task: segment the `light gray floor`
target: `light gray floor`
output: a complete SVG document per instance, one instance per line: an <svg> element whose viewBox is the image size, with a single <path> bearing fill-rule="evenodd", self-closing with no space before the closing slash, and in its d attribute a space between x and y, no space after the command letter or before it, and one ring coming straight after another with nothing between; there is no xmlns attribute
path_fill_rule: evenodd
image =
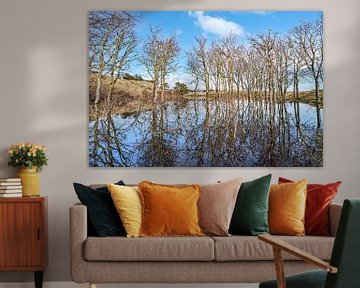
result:
<svg viewBox="0 0 360 288"><path fill-rule="evenodd" d="M216 284L98 284L96 288L157 288L258 288L258 284L220 284L214 283ZM87 288L90 286L86 284L78 284L71 282L45 282L42 288ZM0 283L0 288L33 288L35 284L31 283L8 283L2 282L4 283Z"/></svg>

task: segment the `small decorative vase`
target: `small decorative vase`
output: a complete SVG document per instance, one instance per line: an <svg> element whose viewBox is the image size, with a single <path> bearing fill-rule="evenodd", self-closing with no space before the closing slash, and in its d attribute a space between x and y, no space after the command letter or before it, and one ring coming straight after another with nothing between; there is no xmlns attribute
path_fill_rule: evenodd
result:
<svg viewBox="0 0 360 288"><path fill-rule="evenodd" d="M20 178L21 178L22 186L22 196L25 197L36 197L40 195L39 182L39 175L37 171L37 167L33 166L34 167L19 167L19 170L16 176Z"/></svg>

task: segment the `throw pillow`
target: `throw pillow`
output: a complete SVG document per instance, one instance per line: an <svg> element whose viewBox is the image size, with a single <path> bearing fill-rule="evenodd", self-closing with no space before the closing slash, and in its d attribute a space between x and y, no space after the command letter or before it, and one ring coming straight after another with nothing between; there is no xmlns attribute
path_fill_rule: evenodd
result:
<svg viewBox="0 0 360 288"><path fill-rule="evenodd" d="M199 224L204 233L208 235L225 236L229 236L229 230L231 219L239 190L243 178L238 178L229 181L215 184L202 185L200 186L201 192L200 198L198 202L198 206L200 214L200 219Z"/></svg>
<svg viewBox="0 0 360 288"><path fill-rule="evenodd" d="M297 182L281 184L275 184L271 185L269 199L269 226L271 234L294 235L299 236L303 236L305 232L304 222L306 202L306 191L307 179L303 179Z"/></svg>
<svg viewBox="0 0 360 288"><path fill-rule="evenodd" d="M126 236L125 230L118 215L117 211L115 207L109 191L108 191L107 187L97 188L99 189L93 189L87 186L83 185L79 183L73 183L74 188L77 195L79 199L87 208L88 222L93 229L95 236L103 237L108 236ZM120 181L116 184L120 185L124 185L124 181Z"/></svg>
<svg viewBox="0 0 360 288"><path fill-rule="evenodd" d="M267 175L249 182L243 182L238 193L235 206L230 225L229 233L235 235L250 235L255 236L262 233L269 233L268 220L268 204L270 184L272 174Z"/></svg>
<svg viewBox="0 0 360 288"><path fill-rule="evenodd" d="M119 215L125 229L127 237L139 237L139 233L141 224L141 209L142 209L140 193L138 188L134 187L120 186L112 184L108 184L107 186Z"/></svg>
<svg viewBox="0 0 360 288"><path fill-rule="evenodd" d="M199 219L198 216L197 202L200 194L200 189L198 185L191 185L177 186L157 184L143 180L138 186L141 192L142 204L142 222L140 232L140 236L175 236L173 235L186 236L192 235L198 236L202 236L203 234L198 224Z"/></svg>
<svg viewBox="0 0 360 288"><path fill-rule="evenodd" d="M338 181L338 182L326 184L307 184L307 195L305 217L305 233L308 235L329 236L329 226L330 228L329 219L329 208L330 204L336 195L339 187L342 181ZM285 178L279 177L278 183L292 183L293 181Z"/></svg>

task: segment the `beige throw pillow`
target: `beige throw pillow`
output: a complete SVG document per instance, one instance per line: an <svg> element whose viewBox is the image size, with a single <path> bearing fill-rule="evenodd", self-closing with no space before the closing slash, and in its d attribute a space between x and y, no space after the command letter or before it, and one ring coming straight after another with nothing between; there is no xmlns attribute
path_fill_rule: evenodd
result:
<svg viewBox="0 0 360 288"><path fill-rule="evenodd" d="M204 185L200 185L200 189L201 191L198 206L200 217L199 224L204 233L208 235L221 236L229 236L228 232L232 216L240 186L241 186L242 178L238 178L222 183Z"/></svg>

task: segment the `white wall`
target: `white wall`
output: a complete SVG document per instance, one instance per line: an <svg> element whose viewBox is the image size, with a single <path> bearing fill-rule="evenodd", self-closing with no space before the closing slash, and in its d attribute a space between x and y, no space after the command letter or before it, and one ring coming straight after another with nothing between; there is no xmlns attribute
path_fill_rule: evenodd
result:
<svg viewBox="0 0 360 288"><path fill-rule="evenodd" d="M339 180L344 181L336 201L341 201L347 197L360 197L360 115L359 111L360 103L360 4L358 0L335 1L313 0L292 1L286 0L229 0L225 1L213 0L144 0L60 0L56 1L44 0L21 1L17 0L0 0L0 177L13 176L16 170L7 166L8 157L5 149L11 144L23 141L39 142L48 146L49 165L41 174L41 194L49 196L49 265L45 275L45 281L69 281L68 208L77 201L71 182L96 183L123 179L130 184L143 179L172 183L211 182L239 176L249 179L271 172L275 181L279 175L292 178L308 177L310 181L322 183ZM127 168L97 169L88 167L87 158L87 13L93 9L104 9L187 10L191 9L206 10L236 9L243 10L269 9L278 10L324 10L325 60L324 164L324 168L293 168L287 169L249 168ZM0 281L32 281L32 275L28 273L0 273Z"/></svg>

